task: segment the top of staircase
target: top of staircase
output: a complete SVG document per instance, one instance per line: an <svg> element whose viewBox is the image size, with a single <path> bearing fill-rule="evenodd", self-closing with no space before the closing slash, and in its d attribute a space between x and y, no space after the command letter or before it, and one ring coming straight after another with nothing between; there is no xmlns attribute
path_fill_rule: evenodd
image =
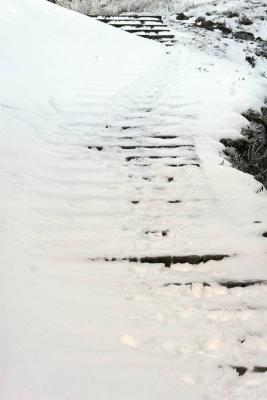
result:
<svg viewBox="0 0 267 400"><path fill-rule="evenodd" d="M119 28L129 33L134 33L143 38L155 40L159 42L163 43L167 46L173 45L175 41L175 35L165 23L162 16L154 14L148 13L143 13L139 14L135 13L124 13L117 15L88 15L91 17L96 19L101 22L105 23L114 27Z"/></svg>

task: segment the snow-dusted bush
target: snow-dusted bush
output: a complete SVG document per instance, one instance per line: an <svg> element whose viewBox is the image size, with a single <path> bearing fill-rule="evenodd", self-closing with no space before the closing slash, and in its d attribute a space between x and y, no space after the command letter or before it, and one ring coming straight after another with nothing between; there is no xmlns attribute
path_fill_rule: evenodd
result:
<svg viewBox="0 0 267 400"><path fill-rule="evenodd" d="M157 11L165 12L180 11L189 8L193 7L201 3L210 2L207 0L97 0L56 0L57 3L62 6L68 8L78 11L85 14L117 14L125 12L159 12Z"/></svg>
<svg viewBox="0 0 267 400"><path fill-rule="evenodd" d="M265 149L264 144L260 139L260 137L255 135L250 141L247 151L243 154L233 150L231 160L234 166L240 170L244 172L248 173L252 175L267 188L267 168L264 162L266 160L267 154L266 147Z"/></svg>
<svg viewBox="0 0 267 400"><path fill-rule="evenodd" d="M248 114L248 119L251 115L254 120L251 121L247 128L243 130L244 139L230 140L232 139L222 139L222 143L226 146L225 152L233 166L244 172L252 175L267 188L267 128L260 113L249 111ZM257 117L255 121L254 115Z"/></svg>

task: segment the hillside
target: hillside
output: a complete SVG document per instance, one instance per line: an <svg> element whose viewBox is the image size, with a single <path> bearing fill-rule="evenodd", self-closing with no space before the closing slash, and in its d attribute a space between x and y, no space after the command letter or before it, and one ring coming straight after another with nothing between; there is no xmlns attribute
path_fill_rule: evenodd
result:
<svg viewBox="0 0 267 400"><path fill-rule="evenodd" d="M87 14L116 14L124 12L159 12L164 14L166 13L183 11L189 8L194 7L199 4L209 3L207 0L118 0L110 0L112 1L104 0L99 1L85 0L53 0L53 2L65 7Z"/></svg>

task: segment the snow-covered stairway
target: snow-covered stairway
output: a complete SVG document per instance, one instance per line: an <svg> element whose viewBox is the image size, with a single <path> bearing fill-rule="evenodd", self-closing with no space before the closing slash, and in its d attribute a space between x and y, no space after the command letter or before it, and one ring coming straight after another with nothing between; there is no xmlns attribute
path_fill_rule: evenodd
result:
<svg viewBox="0 0 267 400"><path fill-rule="evenodd" d="M154 40L164 44L167 46L172 46L175 42L175 36L174 34L164 21L162 16L156 15L134 14L128 13L130 14L123 14L116 16L94 16L97 20L107 24L121 29L130 33L133 33L141 37Z"/></svg>
<svg viewBox="0 0 267 400"><path fill-rule="evenodd" d="M220 260L235 253L235 249L219 248L216 240L204 242L198 239L203 236L202 225L207 225L205 235L215 230L211 224L207 224L208 218L218 215L217 205L203 171L193 133L188 134L188 117L190 121L190 130L194 129L194 115L183 115L183 101L177 94L175 85L169 86L176 75L176 55L168 55L155 70L153 74L138 83L130 93L126 91L114 101L115 113L111 119L107 118L105 125L92 128L87 144L88 157L94 165L94 193L98 193L104 211L112 206L113 214L108 214L107 224L111 226L112 232L103 230L100 223L96 224L102 239L101 246L97 245L90 248L89 259L107 259L157 263L165 261L166 266L183 262L197 264L211 260ZM111 197L115 199L110 205ZM110 181L107 180L107 173L110 177Z"/></svg>
<svg viewBox="0 0 267 400"><path fill-rule="evenodd" d="M115 400L222 400L267 400L266 376L267 356L266 326L267 310L267 255L266 251L267 211L266 193L256 193L258 186L254 179L233 169L220 154L224 147L218 141L227 133L238 132L241 126L240 105L257 103L256 86L251 70L226 60L196 51L190 43L169 48L107 26L92 19L40 0L1 0L0 11L2 32L9 40L2 41L0 110L1 116L1 197L0 235L1 239L1 342L5 344L1 356L1 399L6 400Z"/></svg>
<svg viewBox="0 0 267 400"><path fill-rule="evenodd" d="M164 132L168 127L168 123L172 125L166 113L161 116L167 119L166 123L159 124L161 133L157 132L157 112L153 114L153 110L141 104L141 111L137 111L127 118L124 124L119 127L115 126L106 126L103 139L98 135L97 142L89 144L90 156L97 160L110 159L111 163L107 169L117 168L125 178L124 186L128 191L129 212L125 222L125 235L129 237L126 253L120 255L115 245L111 253L99 258L108 261L124 261L155 264L163 263L167 267L179 263L186 263L197 264L211 260L220 260L228 256L227 254L203 254L199 255L189 254L177 254L174 239L179 228L173 219L184 207L184 201L183 196L179 195L179 180L183 182L183 174L201 176L199 159L192 141L180 134L172 135ZM136 248L135 241L146 244L143 250ZM166 253L169 245L171 253ZM148 117L150 113L154 116Z"/></svg>
<svg viewBox="0 0 267 400"><path fill-rule="evenodd" d="M88 250L88 260L91 266L96 268L104 261L111 264L116 269L129 268L136 283L126 290L131 304L137 307L139 316L133 331L121 338L124 344L146 354L159 355L164 359L174 357L178 373L194 387L194 380L200 380L196 386L206 393L205 373L199 377L199 364L207 371L213 383L207 391L212 396L214 387L224 388L225 380L232 378L237 391L244 392L246 387L242 382L242 375L261 382L267 369L267 361L264 355L266 341L263 337L267 306L266 300L267 282L260 274L260 267L254 271L249 268L253 259L241 257L233 251L228 254L222 247L219 253L205 242L206 233L203 227L212 211L220 222L219 226L204 227L210 230L209 236L223 225L216 203L208 194L210 189L205 178L194 138L182 134L173 122L177 114L170 111L174 105L171 100L163 105L159 99L164 96L159 86L159 91L138 97L129 107L133 111L127 115L127 109L115 123L105 126L103 136L98 135L88 144L89 156L97 164L105 164L105 170L120 171L121 179L109 185L112 192L120 191L126 203L117 197L118 204L112 202L113 220L117 227L101 243L101 248ZM149 322L151 328L143 331L143 321ZM200 234L205 238L197 248ZM220 249L221 245L217 243L215 248ZM132 315L128 319L137 317Z"/></svg>
<svg viewBox="0 0 267 400"><path fill-rule="evenodd" d="M134 334L122 338L123 343L145 353L167 357L175 357L177 370L194 386L194 379L202 381L203 393L207 392L204 374L199 379L199 364L207 371L213 383L208 391L212 399L214 387L222 387L231 376L238 391L245 391L239 376L247 375L260 382L266 369L267 361L264 356L265 340L263 336L267 305L265 300L267 276L262 270L263 259L259 261L255 269L251 271L252 257L243 257L239 237L219 240L222 231L231 230L232 223L221 210L222 203L207 178L199 152L197 138L194 134L194 104L184 104L182 96L177 95L180 83L174 84L172 78L184 80L175 61L175 55L171 54L153 75L143 81L130 93L125 93L117 103L118 113L116 119L105 125L99 133L91 137L88 145L89 155L96 165L105 165L105 171L119 171L120 178L110 182L110 193L118 193L111 206L113 215L112 233L101 230L101 245L88 250L88 262L96 267L103 261L110 263L114 269L129 268L136 280L136 285L132 285L127 295L138 309L139 319L150 323L150 331L145 333L140 326L134 327ZM191 110L188 114L183 111L184 105ZM190 370L184 369L184 365L190 365ZM263 320L257 323L260 314Z"/></svg>
<svg viewBox="0 0 267 400"><path fill-rule="evenodd" d="M202 77L197 63L189 57L186 49L172 47L168 55L164 52L156 64L138 81L125 86L115 97L110 89L112 78L77 89L77 95L67 100L61 112L57 113L56 128L51 134L51 149L56 155L56 166L46 168L42 188L42 198L49 197L43 206L47 214L56 212L56 225L49 236L42 237L41 244L49 249L49 254L63 253L66 260L81 260L84 270L82 278L85 283L85 303L93 314L90 327L90 337L97 337L97 343L115 370L113 377L121 370L115 360L121 351L127 353L126 373L133 358L138 360L148 359L149 368L142 369L140 362L137 369L156 378L158 369L163 368L163 398L167 380L181 389L205 395L208 400L217 399L215 392L227 393L229 379L234 390L246 399L247 387L243 381L253 379L258 385L264 378L264 372L267 365L265 330L267 311L266 293L267 289L266 256L262 240L255 235L261 224L252 224L260 218L262 211L241 207L217 181L226 170L214 162L215 177L211 168L206 166L214 150L206 151L209 141L199 135L199 100L187 89ZM116 351L112 353L109 336L114 340ZM96 366L94 357L89 356L93 366L101 370L102 366ZM148 387L149 394L142 398L149 398L154 388ZM79 340L87 346L86 335ZM203 396L196 394L191 398L201 400ZM177 399L177 392L167 397Z"/></svg>

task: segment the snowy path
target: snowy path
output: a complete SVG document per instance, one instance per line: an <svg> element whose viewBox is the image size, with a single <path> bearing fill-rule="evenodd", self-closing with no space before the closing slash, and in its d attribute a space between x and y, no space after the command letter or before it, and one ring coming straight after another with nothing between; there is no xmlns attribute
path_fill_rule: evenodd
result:
<svg viewBox="0 0 267 400"><path fill-rule="evenodd" d="M144 56L143 65L135 64L133 56L127 64L117 48L109 50L111 65L107 69L105 60L82 80L79 75L67 88L67 97L60 84L49 93L48 103L33 101L32 110L26 100L20 108L6 95L0 105L0 112L6 124L1 164L7 171L2 203L6 210L1 220L2 262L6 267L2 273L4 303L1 336L6 348L3 357L2 392L5 400L37 400L140 399L241 400L253 399L256 387L258 400L267 398L266 374L247 373L240 377L231 366L244 366L251 370L256 366L267 366L266 317L267 316L266 284L239 287L238 282L267 279L266 239L262 237L267 215L266 194L256 194L257 182L232 168L218 155L218 139L224 130L240 128L240 117L235 106L241 98L247 102L252 93L239 79L244 72L227 62L208 56L203 59L200 53L177 46L167 54L157 46L110 29L104 32L121 38L124 52L131 58L131 52L127 48L129 39L138 56ZM104 258L207 255L225 254L231 257L196 265L178 263L166 269L163 264L119 262L105 262ZM228 72L228 79L220 79L222 68ZM92 22L93 27L101 32L101 25ZM233 89L238 93L233 100Z"/></svg>
<svg viewBox="0 0 267 400"><path fill-rule="evenodd" d="M255 245L244 226L250 216L250 223L260 215L247 215L248 209L241 211L242 227L233 212L225 207L225 199L212 183L195 131L198 119L196 103L183 103L184 94L178 91L186 77L185 68L174 49L171 55L163 55L159 65L132 88L103 103L103 87L94 88L93 98L100 101L87 101L92 95L91 90L78 91L69 104L64 104L48 140L45 136L53 161L47 162L36 179L43 181L36 212L47 217L35 229L35 247L55 259L60 255L66 260L68 268L59 262L55 269L42 264L38 267L37 290L41 294L39 310L45 307L47 317L40 321L40 327L46 326L54 314L55 325L50 328L44 340L55 340L54 361L47 378L56 392L46 392L46 398L62 398L62 385L52 378L60 370L60 379L64 382L72 380L73 399L79 386L79 399L89 396L106 399L111 391L119 398L145 398L163 398L167 387L168 399L177 398L177 394L198 399L203 392L212 399L219 387L222 393L229 384L244 395L250 386L259 385L263 377L241 379L229 365L249 367L267 365L265 327L267 309L265 285L228 289L217 284L221 280L267 279L264 240L258 238L253 230ZM169 270L161 265L89 262L87 258L200 255L213 253L234 255L232 259L193 266L187 264L175 265ZM258 254L257 265L251 269L254 257L246 255L247 243L253 243ZM187 283L196 282L191 286L165 286L170 283ZM41 377L45 360L37 358L37 362ZM60 289L63 278L66 293ZM233 232L226 237L222 237L222 232ZM79 258L80 264L68 265ZM103 115L104 108L108 110L108 115ZM65 359L66 353L71 364Z"/></svg>
<svg viewBox="0 0 267 400"><path fill-rule="evenodd" d="M110 98L106 103L101 102L103 87L94 89L94 100L90 103L91 90L81 92L62 108L56 130L51 130L51 136L60 142L50 144L53 154L60 153L63 159L58 168L54 164L46 167L47 172L43 178L49 193L50 213L57 209L57 216L63 221L64 239L58 237L63 249L88 258L101 257L136 257L156 255L225 254L230 256L251 253L265 254L265 240L259 237L262 227L253 223L260 220L266 209L265 199L252 192L247 199L247 186L237 181L241 173L220 165L222 161L210 146L211 139L199 134L199 120L202 116L200 111L201 101L194 99L187 102L186 88L194 73L194 64L186 52L184 57L174 49L172 54L163 55L159 65L134 86L114 98ZM61 200L68 191L71 184L74 190L68 197L68 203ZM232 186L240 184L238 197ZM245 193L244 204L240 204L241 193ZM225 176L236 175L235 179L228 181ZM76 236L80 244L73 245ZM103 114L103 109L108 109L108 114ZM53 247L55 242L48 238ZM50 191L54 184L56 191ZM80 241L82 235L85 242Z"/></svg>

